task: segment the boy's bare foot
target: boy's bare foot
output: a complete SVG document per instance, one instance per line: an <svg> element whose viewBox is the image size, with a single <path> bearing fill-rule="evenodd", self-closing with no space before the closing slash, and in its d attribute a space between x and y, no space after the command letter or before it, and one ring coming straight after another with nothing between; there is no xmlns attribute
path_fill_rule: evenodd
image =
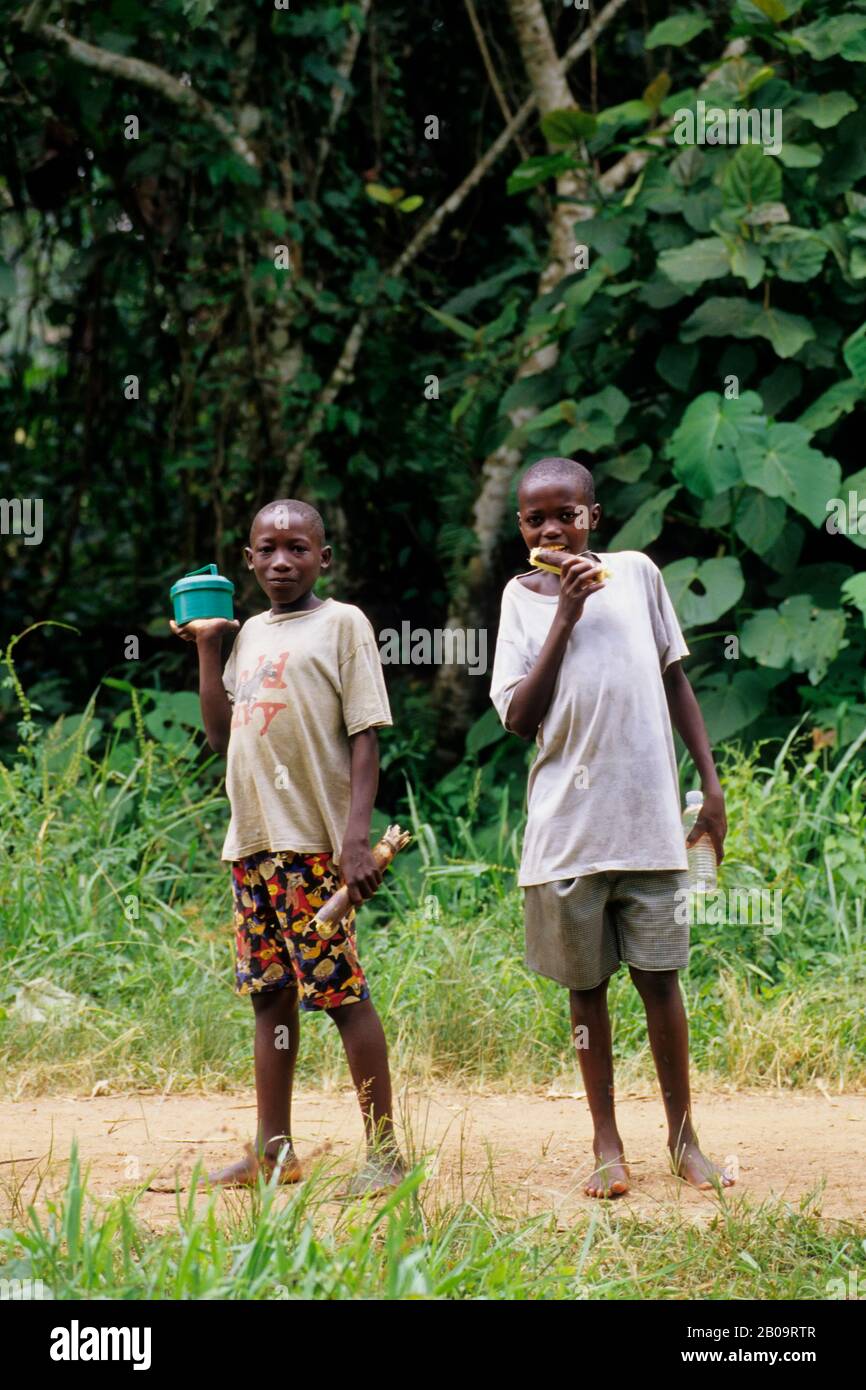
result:
<svg viewBox="0 0 866 1390"><path fill-rule="evenodd" d="M402 1182L406 1174L402 1159L399 1154L369 1154L363 1166L350 1180L340 1195L347 1198L368 1195L394 1188Z"/></svg>
<svg viewBox="0 0 866 1390"><path fill-rule="evenodd" d="M624 1154L621 1141L618 1135L609 1140L597 1140L594 1144L594 1152L599 1165L585 1184L584 1191L588 1196L599 1198L608 1198L623 1195L629 1191L629 1171L624 1159Z"/></svg>
<svg viewBox="0 0 866 1390"><path fill-rule="evenodd" d="M671 1159L674 1174L700 1190L708 1190L733 1186L736 1178L726 1169L722 1168L703 1154L695 1140L677 1145L670 1144Z"/></svg>
<svg viewBox="0 0 866 1390"><path fill-rule="evenodd" d="M256 1186L260 1171L268 1181L276 1165L276 1157L265 1154L260 1161L256 1156L251 1145L247 1145L245 1158L215 1173L209 1174L200 1180L200 1185L211 1186L240 1187ZM280 1184L292 1184L301 1181L303 1177L300 1163L293 1150L289 1149L284 1155L279 1180Z"/></svg>

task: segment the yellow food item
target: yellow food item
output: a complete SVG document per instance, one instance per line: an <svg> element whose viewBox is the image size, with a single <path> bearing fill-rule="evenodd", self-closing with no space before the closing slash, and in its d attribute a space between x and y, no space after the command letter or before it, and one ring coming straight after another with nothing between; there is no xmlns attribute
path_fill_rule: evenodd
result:
<svg viewBox="0 0 866 1390"><path fill-rule="evenodd" d="M537 557L542 551L564 551L567 547L560 545L550 545L542 547L534 547L530 552L530 563L536 568L556 574L560 574L560 567L538 560Z"/></svg>
<svg viewBox="0 0 866 1390"><path fill-rule="evenodd" d="M536 568L559 575L561 574L561 566L552 565L538 559L538 555L544 551L556 551L563 550L567 548L559 545L534 547L530 552L529 559L531 564ZM611 572L603 566L598 572L594 574L585 582L592 583L608 580L612 577Z"/></svg>

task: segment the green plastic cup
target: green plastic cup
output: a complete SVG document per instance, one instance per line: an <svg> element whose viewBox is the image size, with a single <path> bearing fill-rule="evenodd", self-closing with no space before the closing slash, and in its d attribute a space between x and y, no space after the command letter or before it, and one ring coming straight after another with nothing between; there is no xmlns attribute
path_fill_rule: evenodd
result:
<svg viewBox="0 0 866 1390"><path fill-rule="evenodd" d="M208 564L197 570L189 572L171 587L170 592L175 622L180 626L198 618L218 618L233 619L233 600L234 584L228 579L218 574L217 564Z"/></svg>

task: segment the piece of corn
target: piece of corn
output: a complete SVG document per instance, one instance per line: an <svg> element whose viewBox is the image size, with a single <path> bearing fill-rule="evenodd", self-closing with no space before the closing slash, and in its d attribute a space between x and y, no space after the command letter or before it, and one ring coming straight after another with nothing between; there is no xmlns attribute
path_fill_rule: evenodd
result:
<svg viewBox="0 0 866 1390"><path fill-rule="evenodd" d="M348 913L351 905L347 886L343 884L328 899L318 911L313 919L313 924L321 937L328 938L334 934L339 924ZM397 825L390 825L386 830L382 838L373 848L371 852L374 860L380 869L386 868L391 862L396 854L409 843L411 836Z"/></svg>
<svg viewBox="0 0 866 1390"><path fill-rule="evenodd" d="M553 546L535 547L530 552L530 563L536 568L559 575L561 574L561 566L552 565L538 559L537 556L544 551L554 551L565 550L565 546ZM604 581L612 577L611 573L607 568L603 567L587 581L587 583Z"/></svg>

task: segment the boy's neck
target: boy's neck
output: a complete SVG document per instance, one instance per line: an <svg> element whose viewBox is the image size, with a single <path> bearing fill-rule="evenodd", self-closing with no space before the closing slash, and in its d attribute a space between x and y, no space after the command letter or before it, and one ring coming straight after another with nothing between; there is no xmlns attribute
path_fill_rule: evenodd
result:
<svg viewBox="0 0 866 1390"><path fill-rule="evenodd" d="M320 606L325 601L317 597L312 590L289 603L272 604L270 611L272 615L277 616L291 613L314 610Z"/></svg>

